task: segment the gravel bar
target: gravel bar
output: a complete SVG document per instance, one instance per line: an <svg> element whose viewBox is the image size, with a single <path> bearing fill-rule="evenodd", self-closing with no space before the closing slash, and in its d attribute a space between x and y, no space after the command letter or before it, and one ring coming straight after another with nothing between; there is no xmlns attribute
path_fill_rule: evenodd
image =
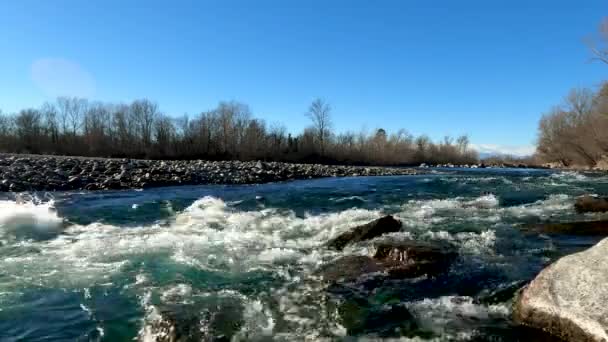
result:
<svg viewBox="0 0 608 342"><path fill-rule="evenodd" d="M158 160L116 159L24 155L0 155L0 192L42 191L99 190L134 189L167 186L215 184L255 184L327 177L384 176L411 175L419 173L419 170L408 168L370 167L311 164L301 164L253 161L249 162L231 161L179 160Z"/></svg>

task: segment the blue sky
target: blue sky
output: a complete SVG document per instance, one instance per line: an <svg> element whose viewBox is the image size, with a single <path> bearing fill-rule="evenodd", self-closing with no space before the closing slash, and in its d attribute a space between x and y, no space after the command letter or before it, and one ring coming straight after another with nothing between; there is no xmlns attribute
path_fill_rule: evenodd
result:
<svg viewBox="0 0 608 342"><path fill-rule="evenodd" d="M405 128L415 134L427 133L436 140L446 135L469 134L475 144L491 149L523 151L534 143L538 118L554 105L573 87L596 87L608 74L608 66L591 62L583 40L595 34L602 18L608 15L608 4L605 0L567 1L356 1L64 1L0 1L0 109L9 113L25 107L36 107L58 95L78 95L101 101L124 102L146 97L158 102L161 110L171 115L192 114L212 108L221 100L237 100L248 104L256 116L271 122L283 122L291 132L298 132L309 123L303 114L313 97L324 97L334 108L334 125L337 131L383 128L390 130Z"/></svg>

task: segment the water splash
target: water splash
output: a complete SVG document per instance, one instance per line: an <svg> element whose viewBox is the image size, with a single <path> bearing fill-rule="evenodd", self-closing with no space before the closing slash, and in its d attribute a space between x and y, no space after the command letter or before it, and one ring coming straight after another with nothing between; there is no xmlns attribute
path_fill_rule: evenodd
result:
<svg viewBox="0 0 608 342"><path fill-rule="evenodd" d="M15 201L7 200L0 200L0 241L4 240L6 244L8 240L47 240L56 236L61 232L63 220L58 215L55 209L53 199L45 201L33 196L25 195L18 195Z"/></svg>

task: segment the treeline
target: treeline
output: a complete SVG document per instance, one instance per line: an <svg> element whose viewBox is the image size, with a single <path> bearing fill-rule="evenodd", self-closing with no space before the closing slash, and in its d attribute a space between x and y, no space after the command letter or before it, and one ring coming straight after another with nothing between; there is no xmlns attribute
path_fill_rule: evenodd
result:
<svg viewBox="0 0 608 342"><path fill-rule="evenodd" d="M584 166L593 167L608 156L608 83L605 83L597 92L587 89L575 89L566 97L563 104L554 108L542 117L539 124L539 135L537 149L538 156L546 162L557 163L561 166Z"/></svg>
<svg viewBox="0 0 608 342"><path fill-rule="evenodd" d="M491 166L518 167L542 167L542 160L539 160L537 155L520 156L510 155L497 155L488 157L480 159L480 164Z"/></svg>
<svg viewBox="0 0 608 342"><path fill-rule="evenodd" d="M571 90L561 105L556 106L541 118L538 130L537 159L560 166L571 167L593 167L600 166L604 168L608 167L608 125L608 82L604 82L596 91L584 88ZM608 17L601 22L599 29L599 35L596 40L590 42L589 47L593 55L593 59L608 64Z"/></svg>
<svg viewBox="0 0 608 342"><path fill-rule="evenodd" d="M78 98L60 97L53 103L46 103L39 108L25 109L13 114L0 114L0 152L105 157L168 159L253 160L391 165L409 165L421 163L450 163L464 164L477 162L477 153L469 148L469 139L465 136L454 139L447 137L442 141L435 143L426 136L415 137L403 130L389 133L383 129L378 129L371 133L361 132L349 132L338 134L332 131L331 106L322 100L314 100L307 113L312 125L297 136L290 135L282 124L269 125L263 120L254 118L248 106L237 102L220 102L216 108L193 116L172 117L161 112L156 103L146 99L133 101L129 104L116 104L93 102Z"/></svg>

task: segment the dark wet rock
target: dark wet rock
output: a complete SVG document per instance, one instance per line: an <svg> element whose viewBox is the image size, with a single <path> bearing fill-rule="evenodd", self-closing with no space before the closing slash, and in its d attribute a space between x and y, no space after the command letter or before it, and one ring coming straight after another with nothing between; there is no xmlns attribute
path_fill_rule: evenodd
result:
<svg viewBox="0 0 608 342"><path fill-rule="evenodd" d="M374 259L380 261L383 266L391 277L400 278L409 278L424 275L434 275L442 272L446 270L457 256L456 251L450 246L446 244L418 242L419 241L400 241L378 244Z"/></svg>
<svg viewBox="0 0 608 342"><path fill-rule="evenodd" d="M519 295L514 308L514 320L520 324L543 330L567 341L608 341L608 308L605 304L608 298L608 239L604 239L588 250L563 257L543 270Z"/></svg>
<svg viewBox="0 0 608 342"><path fill-rule="evenodd" d="M337 250L341 250L347 245L362 241L369 240L387 233L398 232L401 228L401 222L392 216L388 215L368 223L354 228L350 231L342 234L333 239L328 243L328 247Z"/></svg>
<svg viewBox="0 0 608 342"><path fill-rule="evenodd" d="M400 168L344 166L331 166L315 164L297 164L269 162L204 161L200 160L184 161L137 160L25 155L21 156L7 155L0 155L0 179L6 182L0 184L0 191L87 190L141 188L143 183L148 187L168 186L190 184L252 184L327 177L341 177L365 175L370 176L382 176L411 175L420 172L412 169Z"/></svg>
<svg viewBox="0 0 608 342"><path fill-rule="evenodd" d="M385 269L378 261L368 256L358 256L352 255L342 257L322 267L319 272L324 280L329 282L340 281L353 281L364 275L370 274L378 272L383 272Z"/></svg>
<svg viewBox="0 0 608 342"><path fill-rule="evenodd" d="M72 176L68 179L67 184L69 185L76 186L80 185L80 184L82 181L81 177L77 176Z"/></svg>
<svg viewBox="0 0 608 342"><path fill-rule="evenodd" d="M482 327L478 330L476 334L466 341L470 342L502 342L563 342L565 341L539 329L537 329L511 323L503 327L490 325Z"/></svg>
<svg viewBox="0 0 608 342"><path fill-rule="evenodd" d="M347 330L348 335L352 336L363 335L375 335L383 338L409 336L419 328L414 317L406 307L400 304L390 304L379 307L373 306L366 302L363 303L351 300L347 300L339 305L338 310L342 323Z"/></svg>
<svg viewBox="0 0 608 342"><path fill-rule="evenodd" d="M504 284L501 284L496 287L492 289L486 289L477 295L474 302L478 304L492 305L507 302L513 299L517 292L524 287L526 281L520 280Z"/></svg>
<svg viewBox="0 0 608 342"><path fill-rule="evenodd" d="M414 241L401 241L397 242L385 243L378 244L374 257L355 255L342 257L320 268L319 273L325 282L347 282L354 281L362 277L377 274L394 279L413 278L425 275L433 276L446 271L457 256L455 250L448 245L427 243Z"/></svg>
<svg viewBox="0 0 608 342"><path fill-rule="evenodd" d="M604 212L608 211L608 199L604 198L587 195L577 198L574 206L577 212L581 213L596 212Z"/></svg>
<svg viewBox="0 0 608 342"><path fill-rule="evenodd" d="M529 232L547 234L579 235L580 236L608 236L608 221L604 220L602 221L582 221L576 222L531 224L524 227L523 230Z"/></svg>
<svg viewBox="0 0 608 342"><path fill-rule="evenodd" d="M160 316L151 321L146 323L137 339L142 342L192 342L196 341L213 342L221 342L230 341L232 337L238 332L242 325L242 313L243 309L242 305L235 303L218 303L212 310L206 309L202 309L197 305L187 305L183 304L169 305L161 311Z"/></svg>

